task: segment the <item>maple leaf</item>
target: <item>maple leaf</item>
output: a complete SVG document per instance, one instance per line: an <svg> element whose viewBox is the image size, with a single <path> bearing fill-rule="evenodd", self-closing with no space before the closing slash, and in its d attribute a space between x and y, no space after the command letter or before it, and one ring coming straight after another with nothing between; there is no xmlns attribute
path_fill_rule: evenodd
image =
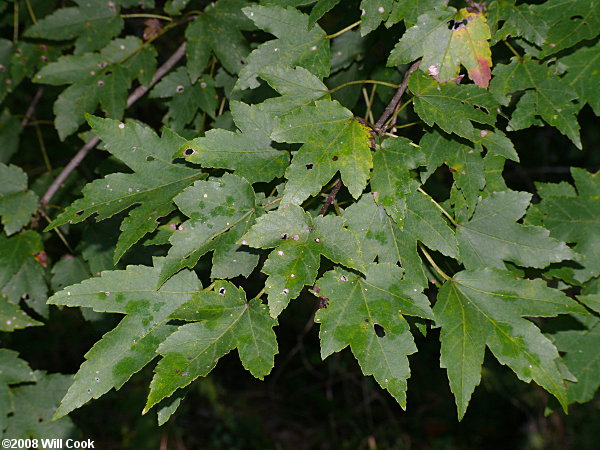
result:
<svg viewBox="0 0 600 450"><path fill-rule="evenodd" d="M593 39L600 33L600 0L574 0L566 2L562 0L550 0L542 4L530 6L539 17L549 25L548 35L546 41L542 46L541 57L545 57L570 47L581 41Z"/></svg>
<svg viewBox="0 0 600 450"><path fill-rule="evenodd" d="M494 70L494 79L489 89L504 105L509 103L508 95L522 90L526 91L519 99L508 126L507 130L517 130L529 127L537 123L536 118L540 117L549 124L555 127L572 141L578 148L582 149L579 133L579 125L576 118L577 108L572 101L577 98L576 92L564 82L548 67L538 62L528 59L514 57L508 65L498 65Z"/></svg>
<svg viewBox="0 0 600 450"><path fill-rule="evenodd" d="M457 14L453 8L435 9L420 16L416 25L408 29L390 55L387 65L397 65L410 62L418 58L422 57L420 69L432 76L441 83L455 79L459 76L460 64L466 68L470 77L475 84L483 88L487 88L491 77L491 69L492 63L489 42L491 35L484 15L479 12L470 12L462 8Z"/></svg>
<svg viewBox="0 0 600 450"><path fill-rule="evenodd" d="M457 242L454 233L433 203L430 198L420 192L415 192L406 196L406 215L402 229L386 212L384 208L376 205L371 195L365 195L356 203L347 208L344 214L345 224L358 238L362 255L364 262L373 262L376 256L379 261L395 264L400 262L405 272L404 278L423 286L427 286L427 277L422 263L417 251L417 242L421 242L428 247L454 258L458 256Z"/></svg>
<svg viewBox="0 0 600 450"><path fill-rule="evenodd" d="M149 127L136 122L122 123L118 121L89 116L88 120L95 133L104 141L105 148L135 172L131 174L121 173L112 174L88 184L83 190L84 197L74 202L47 227L48 230L67 223L78 223L97 213L96 220L104 220L132 206L137 205L122 222L121 231L114 256L114 262L118 261L129 248L145 235L155 230L158 224L157 220L174 210L173 199L180 191L198 179L207 176L201 172L171 161L171 156L184 141L181 137L165 129L160 139Z"/></svg>
<svg viewBox="0 0 600 450"><path fill-rule="evenodd" d="M260 104L261 109L276 117L282 116L291 112L296 109L310 104L319 99L329 99L327 86L318 78L306 69L302 67L291 68L283 66L271 66L259 72L260 77L266 81L274 89L282 96L270 98Z"/></svg>
<svg viewBox="0 0 600 450"><path fill-rule="evenodd" d="M214 118L217 106L217 96L213 79L207 76L204 76L195 82L191 81L187 73L185 68L179 68L163 78L151 91L149 97L160 98L171 98L168 104L169 108L167 114L163 117L163 122L169 126L175 131L179 132L189 123L194 119L198 110L205 112L208 116Z"/></svg>
<svg viewBox="0 0 600 450"><path fill-rule="evenodd" d="M575 402L583 403L592 399L600 385L600 356L597 350L600 344L600 320L595 317L591 317L584 330L562 330L550 335L559 351L566 353L562 360L578 380L575 382L568 381L568 392L569 403ZM594 310L599 313L598 303L600 295L578 295L578 300L589 306L593 301L596 306Z"/></svg>
<svg viewBox="0 0 600 450"><path fill-rule="evenodd" d="M225 69L232 73L238 73L242 67L250 50L248 44L241 31L251 30L255 28L252 23L242 12L242 8L250 4L245 0L221 0L207 6L202 13L197 15L187 28L185 33L186 39L187 68L191 81L195 82L203 72L209 60L210 56L213 52Z"/></svg>
<svg viewBox="0 0 600 450"><path fill-rule="evenodd" d="M360 365L364 375L373 375L382 388L387 389L404 409L406 405L406 381L410 375L407 356L417 351L409 327L402 315L410 315L432 320L433 316L427 297L421 293L422 288L411 282L402 279L402 270L395 265L387 264L369 265L364 277L338 269L326 273L317 283L323 296L329 300L327 307L319 310L314 318L320 325L321 355L323 359L349 346Z"/></svg>
<svg viewBox="0 0 600 450"><path fill-rule="evenodd" d="M7 331L43 324L31 318L17 306L24 295L31 307L35 306L36 312L47 315L47 308L44 303L47 297L47 288L42 267L33 256L43 251L43 245L39 234L29 230L9 238L0 234L0 287L0 330Z"/></svg>
<svg viewBox="0 0 600 450"><path fill-rule="evenodd" d="M416 113L431 127L434 123L447 133L454 133L461 137L476 141L481 140L481 131L474 128L472 122L487 125L494 127L496 121L497 109L499 105L495 98L488 91L472 85L457 85L453 82L438 84L434 79L416 71L410 76L408 87L414 95L413 103ZM452 114L447 113L452 110Z"/></svg>
<svg viewBox="0 0 600 450"><path fill-rule="evenodd" d="M198 377L207 375L215 366L219 358L237 348L243 366L256 377L262 379L270 372L274 364L274 357L278 350L276 338L273 328L278 322L269 316L266 306L258 299L247 301L243 290L228 282L218 281L212 291L196 293L191 300L172 314L173 319L201 321L181 326L164 341L160 345L157 350L163 357L156 366L144 412L179 388L186 386Z"/></svg>
<svg viewBox="0 0 600 450"><path fill-rule="evenodd" d="M0 163L0 178L2 182L0 185L0 214L5 233L10 236L19 230L30 221L32 215L36 212L39 199L35 193L27 189L27 175L17 166L12 165L8 166L4 164Z"/></svg>
<svg viewBox="0 0 600 450"><path fill-rule="evenodd" d="M436 324L441 327L441 367L446 368L451 389L455 396L459 419L463 417L472 394L481 379L481 370L486 346L490 349L499 362L509 366L521 380L528 382L533 380L557 398L566 411L568 399L559 365L559 354L555 346L540 331L537 326L522 317L552 317L559 314L576 313L585 313L585 309L560 291L547 287L542 280L517 280L508 272L491 268L481 270L460 272L442 286L433 309Z"/></svg>
<svg viewBox="0 0 600 450"><path fill-rule="evenodd" d="M103 272L100 277L88 279L79 284L70 286L55 294L48 300L49 304L92 308L95 312L118 313L126 315L116 327L102 337L85 355L86 359L75 376L73 383L55 413L55 418L61 417L81 406L91 399L99 397L113 388L119 389L127 380L157 356L156 349L178 327L168 324L169 317L178 307L191 299L193 293L202 288L195 274L185 270L171 278L159 290L153 287L157 285L163 260L159 258L154 261L156 267L136 266L129 266L124 270Z"/></svg>
<svg viewBox="0 0 600 450"><path fill-rule="evenodd" d="M542 200L537 206L542 216L542 224L549 230L552 237L571 243L575 243L574 249L581 257L575 259L582 267L573 269L575 279L581 282L600 275L600 178L597 173L591 174L586 170L573 167L571 173L577 189L577 194L572 187L553 192L546 188L542 196Z"/></svg>
<svg viewBox="0 0 600 450"><path fill-rule="evenodd" d="M561 81L574 89L578 97L578 101L575 105L575 108L580 109L587 103L591 106L597 116L600 116L600 96L598 96L596 90L598 85L600 85L600 43L596 43L593 47L582 47L559 59L561 66L565 67L566 72Z"/></svg>
<svg viewBox="0 0 600 450"><path fill-rule="evenodd" d="M141 40L133 36L128 36L123 39L115 39L98 53L88 53L81 55L69 55L60 57L57 61L44 66L33 78L34 82L55 85L71 84L59 96L54 105L55 125L62 141L76 130L85 121L85 113L93 113L99 102L109 116L116 119L121 118L126 107L127 93L132 81L136 78L143 84L149 83L155 68L156 50L151 46L143 46Z"/></svg>
<svg viewBox="0 0 600 450"><path fill-rule="evenodd" d="M271 136L277 142L304 143L293 159L285 175L288 180L284 193L283 204L289 203L300 204L310 196L317 194L326 183L339 171L344 184L354 198L358 198L366 186L372 164L370 145L370 129L355 120L352 113L336 101L320 100L313 105L305 106L283 117L275 128Z"/></svg>
<svg viewBox="0 0 600 450"><path fill-rule="evenodd" d="M392 6L392 9L387 20L386 25L388 27L403 20L407 28L416 24L420 16L428 11L446 6L448 0L419 0L411 1L395 0Z"/></svg>
<svg viewBox="0 0 600 450"><path fill-rule="evenodd" d="M284 65L290 67L300 66L306 68L321 79L329 75L330 54L329 45L325 32L317 25L308 30L308 16L293 8L286 9L275 6L252 6L243 9L244 13L260 28L276 36L276 39L263 43L248 56L246 63L239 73L239 78L234 88L241 90L258 87L257 74L266 68L273 65Z"/></svg>
<svg viewBox="0 0 600 450"><path fill-rule="evenodd" d="M220 129L209 130L204 136L185 142L174 156L176 158L184 158L188 161L207 167L216 167L234 170L236 174L242 176L252 183L260 181L268 182L274 178L282 176L289 163L289 153L275 149L271 145L272 141L270 135L277 123L275 118L260 107L255 105L251 106L241 102L232 102L230 106L233 118L240 131L236 132Z"/></svg>
<svg viewBox="0 0 600 450"><path fill-rule="evenodd" d="M201 256L210 251L214 251L213 258L213 277L218 277L223 264L231 265L227 270L230 276L241 274L248 276L258 262L258 256L239 249L240 245L235 242L254 224L257 211L255 193L246 179L226 173L223 177L204 181L199 181L181 192L174 200L180 211L189 217L170 238L171 245L160 274L159 283L162 284L174 274L185 267L193 268ZM220 259L224 260L219 264L215 263Z"/></svg>
<svg viewBox="0 0 600 450"><path fill-rule="evenodd" d="M265 285L271 315L276 318L287 306L291 300L297 297L304 286L313 285L320 265L320 254L334 262L362 271L365 267L356 236L345 228L341 218L331 216L314 218L294 204L289 206L267 214L258 219L256 223L242 238L241 242L255 248L274 248L263 266L262 271L268 275Z"/></svg>
<svg viewBox="0 0 600 450"><path fill-rule="evenodd" d="M549 236L549 231L544 228L516 223L524 214L530 202L532 195L524 192L507 191L494 193L479 202L472 218L468 221L457 224L457 238L459 243L461 260L467 269L473 269L485 267L504 267L504 261L510 261L522 266L542 268L547 266L551 263L575 258L575 253L564 243Z"/></svg>
<svg viewBox="0 0 600 450"><path fill-rule="evenodd" d="M26 381L35 381L35 383L25 383L11 388L8 394L12 411L6 419L2 437L9 439L27 439L37 440L46 439L49 435L59 439L67 439L77 433L77 428L69 417L64 417L59 420L51 420L60 400L73 378L69 375L57 374L48 374L43 371L30 372L34 380L22 380Z"/></svg>
<svg viewBox="0 0 600 450"><path fill-rule="evenodd" d="M549 30L549 25L544 16L535 11L535 6L526 4L521 4L517 5L511 1L502 0L491 3L488 17L494 17L497 22L502 22L502 26L495 34L495 40L499 41L509 36L521 36L536 45L541 47L546 41Z"/></svg>
<svg viewBox="0 0 600 450"><path fill-rule="evenodd" d="M406 212L406 196L418 188L419 184L411 170L423 165L425 161L424 154L407 139L403 138L387 139L377 150L373 158L373 171L370 182L376 203L384 206L386 211L393 219L397 223L402 226Z"/></svg>
<svg viewBox="0 0 600 450"><path fill-rule="evenodd" d="M65 40L75 39L75 54L80 54L100 49L121 32L124 23L114 2L108 2L104 0L74 0L78 7L61 8L40 20L25 31L25 37L36 38L41 38L60 41Z"/></svg>

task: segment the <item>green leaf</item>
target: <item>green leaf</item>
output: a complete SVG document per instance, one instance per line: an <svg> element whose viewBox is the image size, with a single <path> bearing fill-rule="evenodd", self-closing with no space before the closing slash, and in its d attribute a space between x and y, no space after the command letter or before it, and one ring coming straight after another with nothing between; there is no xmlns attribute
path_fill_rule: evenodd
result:
<svg viewBox="0 0 600 450"><path fill-rule="evenodd" d="M227 254L235 268L235 275L241 274L248 277L259 260L257 255L249 255L244 251L239 249L240 245L235 242L253 225L257 212L255 195L251 186L245 179L226 173L222 178L212 179L208 181L198 181L178 195L174 200L181 212L190 218L181 224L177 232L170 239L171 245L160 275L159 284L163 283L175 273L185 267L193 268L201 256L210 251L214 251L213 261L222 254ZM214 272L212 277L218 277ZM238 262L238 256L242 259Z"/></svg>
<svg viewBox="0 0 600 450"><path fill-rule="evenodd" d="M490 6L489 15L495 18L503 23L502 27L495 33L494 37L497 42L511 36L521 36L537 46L542 46L546 41L549 30L549 25L543 16L535 11L535 6L525 4L515 5L515 2L508 0L501 0L493 2Z"/></svg>
<svg viewBox="0 0 600 450"><path fill-rule="evenodd" d="M415 111L425 123L431 126L435 124L448 133L454 133L461 137L469 139L479 139L479 131L474 128L472 122L491 126L495 125L498 103L489 92L474 85L457 85L453 82L438 84L434 79L419 72L414 72L409 79L409 89L415 96L413 102ZM452 114L447 113L452 110Z"/></svg>
<svg viewBox="0 0 600 450"><path fill-rule="evenodd" d="M13 234L18 231L30 221L32 216L36 212L39 200L37 196L34 192L27 190L27 175L17 166L12 165L8 166L0 163L0 214L5 233L9 235Z"/></svg>
<svg viewBox="0 0 600 450"><path fill-rule="evenodd" d="M382 146L377 149L373 158L373 171L370 183L376 203L384 206L386 211L396 223L402 226L406 212L406 196L416 190L419 185L411 171L424 164L425 160L424 154L410 140L403 138L386 139Z"/></svg>
<svg viewBox="0 0 600 450"><path fill-rule="evenodd" d="M581 41L595 38L600 32L600 3L596 0L574 0L566 2L562 0L550 0L540 5L535 5L531 7L534 11L536 15L549 24L549 30L546 42L542 46L541 56L544 57L553 54L570 47Z"/></svg>
<svg viewBox="0 0 600 450"><path fill-rule="evenodd" d="M100 49L121 32L125 21L118 15L118 9L113 2L108 2L104 0L74 0L79 6L58 9L53 13L45 17L25 31L25 37L55 40L68 40L76 38L75 47L75 55Z"/></svg>
<svg viewBox="0 0 600 450"><path fill-rule="evenodd" d="M278 352L276 336L273 329L277 321L269 316L266 306L261 304L259 298L247 302L243 290L228 282L218 281L212 291L197 293L186 307L193 311L193 319L187 314L181 315L176 311L172 317L202 321L181 326L159 346L158 351L163 357L155 368L155 375L151 383L149 396L144 412L179 388L186 386L198 377L207 375L215 366L219 358L237 348L243 366L257 378L262 379L269 374L274 364L274 356Z"/></svg>
<svg viewBox="0 0 600 450"><path fill-rule="evenodd" d="M467 69L469 76L475 84L483 88L487 88L491 77L491 51L489 46L490 32L485 16L479 12L470 12L466 9L462 9L456 14L454 9L432 9L419 17L417 25L410 28L403 36L390 55L387 65L397 65L410 62L418 58L422 57L420 68L441 83L458 78L461 64Z"/></svg>
<svg viewBox="0 0 600 450"><path fill-rule="evenodd" d="M34 255L42 252L43 248L40 235L32 231L27 231L9 238L7 238L0 234L0 278L0 329L4 331L10 331L31 326L41 325L41 323L31 318L17 307L22 297L28 298L28 302L39 314L47 315L47 308L44 303L47 297L47 288L43 269L39 263L34 259Z"/></svg>
<svg viewBox="0 0 600 450"><path fill-rule="evenodd" d="M13 114L12 116L7 108L2 111L0 115L0 163L8 163L12 156L17 152L19 144L20 136L22 129L20 122ZM1 91L0 93L0 103L2 98ZM0 77L0 85L3 83Z"/></svg>
<svg viewBox="0 0 600 450"><path fill-rule="evenodd" d="M504 268L504 261L509 261L522 266L542 268L547 266L551 263L575 258L575 254L566 244L549 236L549 231L541 227L530 226L516 223L524 214L530 202L532 195L524 192L508 191L495 193L484 199L477 205L474 215L470 220L457 225L457 236L459 244L461 260L467 269L472 269L488 267Z"/></svg>
<svg viewBox="0 0 600 450"><path fill-rule="evenodd" d="M587 329L583 330L566 330L557 332L551 336L554 340L556 347L562 352L567 352L563 358L564 362L568 368L577 378L577 382L568 382L568 398L570 403L574 402L583 403L592 400L600 384L600 355L597 350L600 344L600 322L597 318L595 324ZM580 301L583 296L579 296Z"/></svg>
<svg viewBox="0 0 600 450"><path fill-rule="evenodd" d="M508 103L508 95L515 92L525 90L524 94L518 100L515 111L508 126L507 130L517 130L529 127L537 123L535 118L540 117L551 126L555 127L581 149L581 142L579 134L579 126L576 116L578 109L572 101L577 98L575 91L553 73L550 68L532 60L513 58L509 65L498 65L494 70L494 77L490 89L504 104Z"/></svg>
<svg viewBox="0 0 600 450"><path fill-rule="evenodd" d="M385 26L389 27L403 20L407 28L416 24L420 16L436 8L441 8L446 6L447 2L446 0L429 0L407 1L400 0L394 2L393 6Z"/></svg>
<svg viewBox="0 0 600 450"><path fill-rule="evenodd" d="M596 43L593 47L582 47L567 55L559 59L561 66L566 67L566 72L561 81L574 89L578 96L575 108L581 109L587 102L595 112L596 116L600 116L600 96L597 95L596 89L600 82L600 43Z"/></svg>
<svg viewBox="0 0 600 450"><path fill-rule="evenodd" d="M93 113L99 103L112 118L118 119L122 117L126 106L127 92L132 82L136 77L142 83L148 83L155 68L156 50L151 46L144 46L139 38L131 36L121 39L116 39L111 42L98 53L88 53L81 55L69 55L60 57L57 61L44 66L34 78L34 82L54 85L71 84L59 96L54 105L55 125L62 140L77 130L85 119L85 113Z"/></svg>
<svg viewBox="0 0 600 450"><path fill-rule="evenodd" d="M185 165L172 163L172 156L184 141L181 137L165 129L160 138L148 127L139 123L130 121L123 123L113 120L89 116L88 120L95 133L103 140L106 149L132 169L134 173L121 173L111 174L102 179L95 180L83 188L84 197L74 202L49 225L48 230L67 223L78 223L97 213L96 220L104 220L132 206L135 206L121 224L121 231L114 256L114 262L118 261L129 248L145 235L155 230L158 224L157 220L174 210L173 198L183 189L206 175Z"/></svg>
<svg viewBox="0 0 600 450"><path fill-rule="evenodd" d="M393 264L400 263L405 271L405 278L422 286L427 287L427 276L420 258L417 252L417 242L421 242L431 249L439 251L450 257L457 257L458 252L456 238L453 231L429 197L419 192L409 194L406 198L406 217L402 228L386 213L383 207L377 206L371 195L365 195L355 204L349 207L345 212L343 217L348 228L355 233L359 241L362 255L365 262L371 262L377 257L379 261Z"/></svg>
<svg viewBox="0 0 600 450"><path fill-rule="evenodd" d="M10 389L14 408L13 414L8 417L6 430L2 437L6 439L48 439L49 437L66 439L75 435L77 429L70 418L66 417L56 420L52 420L55 409L71 381L71 375L53 374L47 374L41 371L36 371L34 375L37 382L33 384L26 384Z"/></svg>
<svg viewBox="0 0 600 450"><path fill-rule="evenodd" d="M260 77L266 81L274 89L282 95L279 97L269 98L260 104L261 109L276 117L281 116L301 107L309 105L315 101L324 98L329 99L327 86L318 78L307 70L301 67L292 68L281 66L271 66L260 72Z"/></svg>
<svg viewBox="0 0 600 450"><path fill-rule="evenodd" d="M584 267L574 269L575 277L578 281L583 282L600 274L600 178L597 173L591 174L586 170L573 167L571 171L577 190L577 196L573 195L572 189L566 192L559 192L556 187L553 193L547 188L541 193L543 201L537 206L543 215L542 220L544 226L550 230L550 235L557 239L576 244L574 250L582 256L575 260Z"/></svg>
<svg viewBox="0 0 600 450"><path fill-rule="evenodd" d="M394 0L362 0L360 7L362 12L361 23L361 35L364 36L379 27L382 22L386 21L389 16L395 2Z"/></svg>
<svg viewBox="0 0 600 450"><path fill-rule="evenodd" d="M332 261L359 270L364 270L365 264L355 235L343 227L343 219L333 216L313 218L296 205L290 205L259 218L254 226L242 238L242 243L255 248L274 248L261 270L269 276L266 281L266 289L271 317L276 317L286 308L290 301L298 296L305 285L313 285L320 265L320 255L323 255Z"/></svg>
<svg viewBox="0 0 600 450"><path fill-rule="evenodd" d="M191 81L185 69L181 67L163 78L152 90L149 97L171 98L168 104L169 109L163 120L164 123L172 128L176 131L180 131L193 120L199 110L204 112L214 119L217 106L217 95L212 78L205 76L193 83Z"/></svg>
<svg viewBox="0 0 600 450"><path fill-rule="evenodd" d="M246 63L239 73L239 78L235 87L240 90L259 87L257 77L260 72L273 65L282 65L290 67L300 66L307 69L318 77L323 78L329 75L330 67L330 58L329 43L323 30L317 25L308 30L308 16L293 8L284 8L273 6L251 6L243 9L244 13L260 28L276 36L278 38L262 44L248 56Z"/></svg>
<svg viewBox="0 0 600 450"><path fill-rule="evenodd" d="M557 398L566 411L568 402L567 393L559 367L559 355L557 350L535 325L522 317L552 317L559 314L584 313L584 309L561 292L547 287L542 280L518 280L508 272L490 268L480 270L460 272L442 286L438 295L438 299L433 309L436 323L441 329L441 367L447 369L451 389L455 396L459 419L463 417L472 394L481 379L481 369L487 345L499 362L509 366L521 380L528 382L533 380Z"/></svg>
<svg viewBox="0 0 600 450"><path fill-rule="evenodd" d="M227 71L231 73L238 73L242 68L250 49L248 44L241 31L255 29L252 23L242 12L242 8L248 5L247 0L221 0L207 6L202 13L197 15L187 28L185 33L186 41L187 68L191 81L195 82L203 72L209 60L212 52Z"/></svg>
<svg viewBox="0 0 600 450"><path fill-rule="evenodd" d="M317 194L326 183L339 171L343 182L354 198L358 198L366 186L372 165L372 159L370 147L370 129L354 119L352 112L341 106L337 101L321 100L312 105L301 108L283 117L271 136L277 142L304 143L293 159L286 173L287 182L284 193L283 204L291 203L300 204L310 196Z"/></svg>
<svg viewBox="0 0 600 450"><path fill-rule="evenodd" d="M264 111L258 106L252 106L239 102L232 102L230 106L233 118L240 131L234 132L222 129L214 129L209 131L203 136L184 143L173 157L184 158L193 163L212 168L222 168L234 170L235 174L245 178L252 183L261 181L267 182L277 177L281 177L289 163L289 156L287 152L272 148L270 135L276 124L276 120L268 113Z"/></svg>
<svg viewBox="0 0 600 450"><path fill-rule="evenodd" d="M188 271L182 272L173 277L159 289L154 288L158 283L162 260L155 260L156 267L128 266L126 270L102 272L101 277L86 280L81 283L68 287L52 296L48 301L49 304L72 306L89 307L95 311L126 314L125 318L90 349L73 382L55 414L56 418L64 416L93 398L98 398L113 388L119 389L132 375L140 370L156 356L156 348L177 328L166 323L170 315L181 305L191 299L193 293L201 288L200 282L194 274Z"/></svg>
<svg viewBox="0 0 600 450"><path fill-rule="evenodd" d="M327 273L317 282L321 294L329 300L327 306L316 313L315 321L320 323L321 355L323 359L349 345L352 352L357 359L365 375L373 375L381 387L388 390L404 409L406 405L406 380L411 376L407 356L417 351L408 324L402 314L432 319L433 315L427 297L421 293L422 288L410 282L402 280L402 271L397 266L388 264L370 265L364 277L338 269Z"/></svg>
<svg viewBox="0 0 600 450"><path fill-rule="evenodd" d="M313 27L315 23L329 11L335 7L342 0L318 0L311 10L309 18L309 28Z"/></svg>

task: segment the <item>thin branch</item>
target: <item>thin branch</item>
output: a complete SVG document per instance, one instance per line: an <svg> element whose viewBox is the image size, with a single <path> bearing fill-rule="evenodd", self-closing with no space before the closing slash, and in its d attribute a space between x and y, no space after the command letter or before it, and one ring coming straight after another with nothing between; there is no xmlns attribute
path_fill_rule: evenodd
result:
<svg viewBox="0 0 600 450"><path fill-rule="evenodd" d="M327 196L325 203L319 213L319 215L324 215L327 211L332 203L333 203L337 194L341 188L342 186L342 181L339 177L335 185L328 196Z"/></svg>
<svg viewBox="0 0 600 450"><path fill-rule="evenodd" d="M26 127L33 116L38 103L42 96L44 91L44 87L40 87L37 91L28 108L21 122L21 126L22 128Z"/></svg>
<svg viewBox="0 0 600 450"><path fill-rule="evenodd" d="M375 129L380 136L385 132L387 127L383 125L392 115L400 102L403 95L407 88L408 84L408 79L411 73L418 69L420 64L421 60L416 60L408 69L404 75L403 80L391 101L390 102L385 109L383 114L375 125Z"/></svg>
<svg viewBox="0 0 600 450"><path fill-rule="evenodd" d="M171 22L174 20L170 17L156 14L149 14L137 13L135 14L121 14L120 17L123 18L154 18Z"/></svg>
<svg viewBox="0 0 600 450"><path fill-rule="evenodd" d="M85 158L89 151L96 147L99 142L99 138L95 136L83 146L65 167L62 171L49 187L41 199L40 204L42 208L49 203L61 185L71 173L82 161ZM181 60L185 53L185 44L182 44L157 70L148 86L140 86L134 90L127 99L127 108L132 105L147 92L155 84L165 75L171 70L173 66Z"/></svg>

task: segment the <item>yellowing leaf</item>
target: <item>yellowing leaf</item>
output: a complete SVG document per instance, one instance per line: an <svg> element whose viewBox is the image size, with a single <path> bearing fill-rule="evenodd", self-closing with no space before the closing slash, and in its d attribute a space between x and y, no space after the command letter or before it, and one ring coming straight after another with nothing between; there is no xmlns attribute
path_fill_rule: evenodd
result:
<svg viewBox="0 0 600 450"><path fill-rule="evenodd" d="M409 62L422 56L420 68L435 78L439 83L458 78L461 64L468 70L469 77L480 87L487 88L491 77L491 69L492 63L489 42L491 35L485 16L479 12L470 12L462 8L457 14L449 15L449 10L435 9L419 17L418 23L405 33L390 55L388 65L396 65Z"/></svg>

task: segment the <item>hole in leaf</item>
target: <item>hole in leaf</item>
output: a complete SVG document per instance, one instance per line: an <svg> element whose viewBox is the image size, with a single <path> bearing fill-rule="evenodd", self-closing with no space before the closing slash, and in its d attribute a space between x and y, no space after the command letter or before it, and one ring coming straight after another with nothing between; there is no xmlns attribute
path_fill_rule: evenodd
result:
<svg viewBox="0 0 600 450"><path fill-rule="evenodd" d="M338 156L333 156L332 159L333 161L337 161L338 160Z"/></svg>
<svg viewBox="0 0 600 450"><path fill-rule="evenodd" d="M475 104L473 105L474 109L479 110L485 113L485 114L489 114L489 112L487 108L483 106L475 105Z"/></svg>
<svg viewBox="0 0 600 450"><path fill-rule="evenodd" d="M313 164L312 163L308 163L307 165L306 163L306 168L307 170L311 170L313 168Z"/></svg>
<svg viewBox="0 0 600 450"><path fill-rule="evenodd" d="M582 20L583 18L583 16L579 15L575 15L571 17L570 16L570 20L574 20L572 21L578 20Z"/></svg>
<svg viewBox="0 0 600 450"><path fill-rule="evenodd" d="M381 338L385 336L386 334L384 327L376 323L373 325L374 329L374 330L377 336Z"/></svg>
<svg viewBox="0 0 600 450"><path fill-rule="evenodd" d="M218 291L219 295L225 295L226 291L227 290L223 287L220 287Z"/></svg>
<svg viewBox="0 0 600 450"><path fill-rule="evenodd" d="M287 240L289 238L289 234L287 233L282 233L281 235L281 239L283 240Z"/></svg>
<svg viewBox="0 0 600 450"><path fill-rule="evenodd" d="M195 150L189 147L183 151L183 155L186 157L188 157L194 154L195 152Z"/></svg>
<svg viewBox="0 0 600 450"><path fill-rule="evenodd" d="M178 85L176 88L176 92L179 93L185 92L183 91L185 90L183 85Z"/></svg>
<svg viewBox="0 0 600 450"><path fill-rule="evenodd" d="M156 159L152 156L147 156L146 159L146 161L150 162L155 160Z"/></svg>
<svg viewBox="0 0 600 450"><path fill-rule="evenodd" d="M37 422L40 423L44 422L44 421L43 417L38 417Z"/></svg>

